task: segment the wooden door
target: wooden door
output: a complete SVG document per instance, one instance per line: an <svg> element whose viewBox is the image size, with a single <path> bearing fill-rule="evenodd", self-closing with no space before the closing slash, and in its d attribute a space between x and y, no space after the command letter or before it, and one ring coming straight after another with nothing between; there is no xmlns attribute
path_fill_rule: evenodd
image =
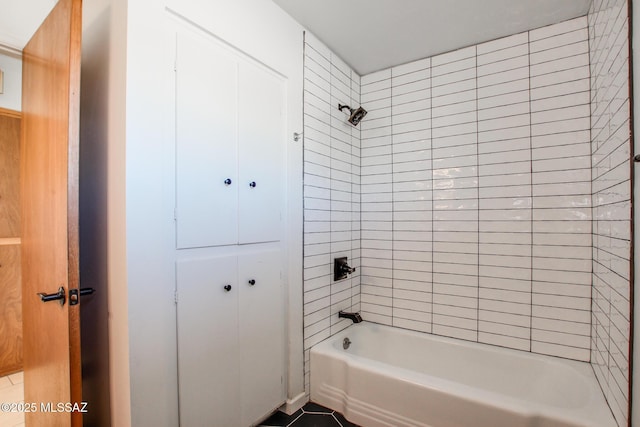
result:
<svg viewBox="0 0 640 427"><path fill-rule="evenodd" d="M81 39L81 0L60 0L23 50L23 108L21 159L22 273L25 403L37 403L38 411L26 413L26 426L82 426L82 412L46 412L59 403L81 403L81 379L79 305L70 305L69 292L79 287L78 251L78 169L79 135L79 90ZM63 306L57 301L42 302L37 293L55 294L62 287L67 297ZM47 403L55 405L47 409Z"/></svg>

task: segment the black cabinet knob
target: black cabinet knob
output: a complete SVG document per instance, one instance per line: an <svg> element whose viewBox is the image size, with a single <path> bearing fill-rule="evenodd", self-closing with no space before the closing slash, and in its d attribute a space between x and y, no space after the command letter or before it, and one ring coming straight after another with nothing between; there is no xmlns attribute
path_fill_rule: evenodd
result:
<svg viewBox="0 0 640 427"><path fill-rule="evenodd" d="M254 279L250 279L248 282L251 286L255 285L256 281Z"/></svg>
<svg viewBox="0 0 640 427"><path fill-rule="evenodd" d="M255 188L256 187L256 183L257 182L253 181L249 183L249 185L251 188Z"/></svg>
<svg viewBox="0 0 640 427"><path fill-rule="evenodd" d="M232 181L231 179L227 178L224 182L224 184L228 186L229 185L231 185Z"/></svg>
<svg viewBox="0 0 640 427"><path fill-rule="evenodd" d="M232 286L227 284L227 285L224 286L224 290L228 292L232 289Z"/></svg>

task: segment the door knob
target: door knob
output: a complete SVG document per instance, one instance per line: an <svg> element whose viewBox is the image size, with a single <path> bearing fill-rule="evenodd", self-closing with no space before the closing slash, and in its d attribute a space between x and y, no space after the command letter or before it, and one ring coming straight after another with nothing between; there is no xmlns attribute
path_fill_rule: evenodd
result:
<svg viewBox="0 0 640 427"><path fill-rule="evenodd" d="M41 298L41 302L59 301L61 306L65 305L66 300L65 289L61 286L58 290L58 292L54 294L50 294L40 293L36 294Z"/></svg>
<svg viewBox="0 0 640 427"><path fill-rule="evenodd" d="M225 178L224 184L227 186L231 185L232 181L231 179L227 178L226 180Z"/></svg>
<svg viewBox="0 0 640 427"><path fill-rule="evenodd" d="M255 285L256 281L254 279L250 279L248 282L251 286Z"/></svg>
<svg viewBox="0 0 640 427"><path fill-rule="evenodd" d="M224 286L224 290L227 292L229 292L232 288L232 286L227 284L227 285Z"/></svg>
<svg viewBox="0 0 640 427"><path fill-rule="evenodd" d="M256 187L256 183L257 182L253 181L249 183L249 185L251 188L255 188Z"/></svg>

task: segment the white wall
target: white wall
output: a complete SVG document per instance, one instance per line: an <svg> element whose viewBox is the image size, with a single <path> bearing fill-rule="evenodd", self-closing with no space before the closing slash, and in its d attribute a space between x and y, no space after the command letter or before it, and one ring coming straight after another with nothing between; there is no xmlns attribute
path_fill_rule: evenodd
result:
<svg viewBox="0 0 640 427"><path fill-rule="evenodd" d="M173 209L174 205L173 179L174 163L173 141L168 124L172 121L168 114L168 90L167 65L173 56L165 29L172 19L163 2L151 0L137 0L128 2L127 42L126 159L126 240L128 311L131 387L131 426L178 426L176 333L174 241ZM289 78L287 135L302 131L302 27L270 1L258 0L200 2L195 0L169 1L167 7ZM288 215L283 222L287 224L288 270L290 344L289 363L289 399L303 392L301 239L302 200L301 183L302 170L301 143L288 142Z"/></svg>
<svg viewBox="0 0 640 427"><path fill-rule="evenodd" d="M7 51L2 51L0 48L0 68L4 73L4 90L2 94L0 94L0 108L10 109L21 112L22 75L22 60L21 56L15 53Z"/></svg>
<svg viewBox="0 0 640 427"><path fill-rule="evenodd" d="M171 155L168 148L171 142L165 126L168 116L164 110L168 91L165 75L165 58L164 15L162 2L138 0L128 3L127 27L126 118L126 147L124 171L126 178L126 240L129 348L131 403L131 425L178 426L178 410L175 308L173 297L175 270L172 257L173 229L171 198L168 192L171 188Z"/></svg>
<svg viewBox="0 0 640 427"><path fill-rule="evenodd" d="M100 357L101 345L91 350L91 365L94 370L109 371L109 384L96 384L103 380L103 371L94 380L92 393L106 408L105 397L100 395L100 387L109 387L111 426L131 426L127 290L126 267L125 192L125 123L126 21L126 3L115 0L101 0L83 3L83 41L81 111L81 225L81 279L84 285L98 288L100 305L107 299L108 320L102 310L99 317L89 321L108 322L109 355ZM94 424L104 424L108 416L92 414ZM108 360L108 368L102 365Z"/></svg>

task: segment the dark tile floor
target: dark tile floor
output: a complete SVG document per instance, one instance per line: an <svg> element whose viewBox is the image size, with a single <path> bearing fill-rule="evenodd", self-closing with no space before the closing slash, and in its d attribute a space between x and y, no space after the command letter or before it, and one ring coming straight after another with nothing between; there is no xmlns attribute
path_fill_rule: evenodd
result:
<svg viewBox="0 0 640 427"><path fill-rule="evenodd" d="M293 414L289 415L279 411L274 414L260 425L260 427L287 427L291 426L296 427L359 427L348 421L339 413L330 409L314 403L310 402Z"/></svg>

